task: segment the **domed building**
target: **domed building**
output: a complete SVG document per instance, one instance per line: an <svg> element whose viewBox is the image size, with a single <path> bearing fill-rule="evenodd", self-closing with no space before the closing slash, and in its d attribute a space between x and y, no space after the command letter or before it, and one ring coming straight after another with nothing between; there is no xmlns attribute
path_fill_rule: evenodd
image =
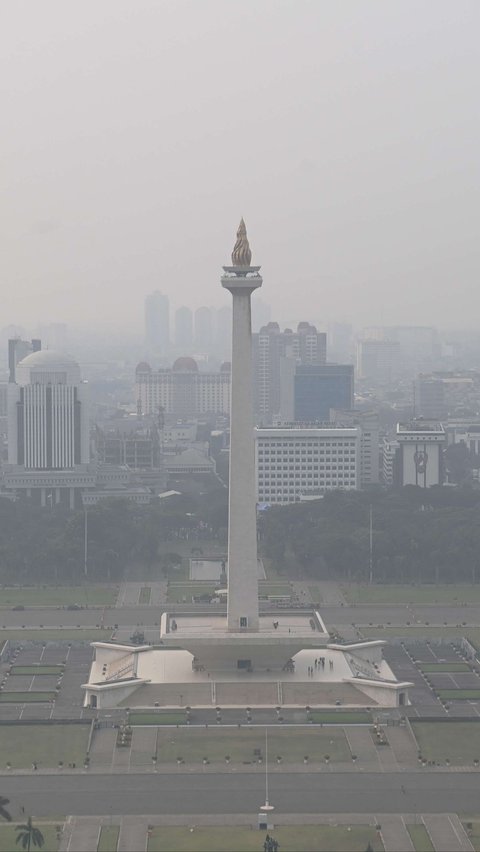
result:
<svg viewBox="0 0 480 852"><path fill-rule="evenodd" d="M3 486L8 491L20 492L38 499L41 504L67 502L72 509L76 503L75 491L95 487L95 472L89 469L90 456L89 435L88 386L82 381L79 364L68 355L51 350L42 350L31 353L16 365L16 382L10 382L8 389L8 463L4 469Z"/></svg>

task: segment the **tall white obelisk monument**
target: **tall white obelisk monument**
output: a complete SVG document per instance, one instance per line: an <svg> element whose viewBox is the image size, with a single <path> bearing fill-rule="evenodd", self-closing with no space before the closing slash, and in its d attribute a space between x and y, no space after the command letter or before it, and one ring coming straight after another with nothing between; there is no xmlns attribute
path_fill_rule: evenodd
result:
<svg viewBox="0 0 480 852"><path fill-rule="evenodd" d="M262 278L259 273L260 267L251 266L251 253L247 237L245 224L242 218L237 233L237 238L232 254L232 266L224 267L224 274L221 279L222 286L231 292L233 299L232 365L231 380L229 500L228 571L228 599L227 626L229 631L259 631L259 623L256 512L253 403L252 346L251 327L251 293L262 285Z"/></svg>

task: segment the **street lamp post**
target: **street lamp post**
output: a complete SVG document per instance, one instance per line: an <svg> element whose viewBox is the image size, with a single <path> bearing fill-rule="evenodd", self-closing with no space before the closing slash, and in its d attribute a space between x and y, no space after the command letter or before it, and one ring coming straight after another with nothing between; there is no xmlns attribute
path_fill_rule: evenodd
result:
<svg viewBox="0 0 480 852"><path fill-rule="evenodd" d="M265 731L265 802L260 808L261 811L267 813L274 811L274 806L270 804L269 799L268 776L268 729L266 726Z"/></svg>

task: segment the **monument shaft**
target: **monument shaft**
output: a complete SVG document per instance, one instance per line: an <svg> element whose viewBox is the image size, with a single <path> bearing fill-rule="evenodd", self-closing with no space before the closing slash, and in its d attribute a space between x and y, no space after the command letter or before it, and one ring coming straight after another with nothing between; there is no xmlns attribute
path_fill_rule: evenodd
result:
<svg viewBox="0 0 480 852"><path fill-rule="evenodd" d="M258 630L259 624L255 478L253 418L251 311L251 292L263 283L259 275L249 279L243 276L233 280L222 278L222 285L229 289L233 297L233 319L232 352L229 497L228 582L228 610L227 621L229 630Z"/></svg>

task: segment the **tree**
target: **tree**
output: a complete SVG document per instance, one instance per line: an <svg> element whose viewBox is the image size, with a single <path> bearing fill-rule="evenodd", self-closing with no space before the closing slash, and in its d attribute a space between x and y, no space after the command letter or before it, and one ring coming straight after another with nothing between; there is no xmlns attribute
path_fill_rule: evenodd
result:
<svg viewBox="0 0 480 852"><path fill-rule="evenodd" d="M31 817L28 817L27 823L23 824L17 825L15 830L18 832L16 840L16 844L21 844L22 848L28 852L30 852L32 845L41 849L45 842L44 837L41 831L33 825Z"/></svg>
<svg viewBox="0 0 480 852"><path fill-rule="evenodd" d="M7 798L0 796L0 818L1 818L7 821L11 821L11 816L7 808L9 801Z"/></svg>

